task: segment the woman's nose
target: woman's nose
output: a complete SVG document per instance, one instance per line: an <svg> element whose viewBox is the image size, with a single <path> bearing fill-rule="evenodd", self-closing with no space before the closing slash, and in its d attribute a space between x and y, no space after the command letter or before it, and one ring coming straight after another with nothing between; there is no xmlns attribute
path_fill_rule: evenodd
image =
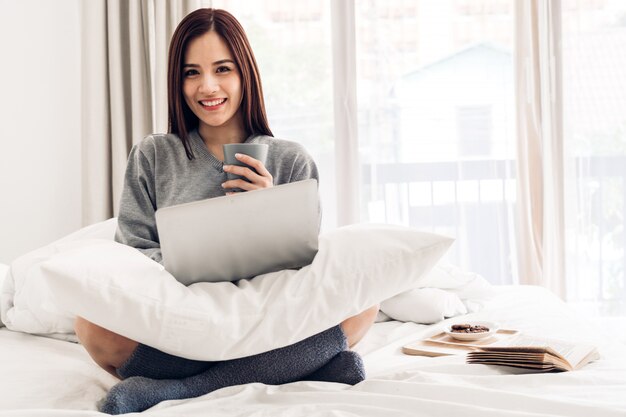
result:
<svg viewBox="0 0 626 417"><path fill-rule="evenodd" d="M200 86L200 91L203 93L208 94L212 94L218 91L219 89L219 85L213 77L205 77L203 80L202 84Z"/></svg>

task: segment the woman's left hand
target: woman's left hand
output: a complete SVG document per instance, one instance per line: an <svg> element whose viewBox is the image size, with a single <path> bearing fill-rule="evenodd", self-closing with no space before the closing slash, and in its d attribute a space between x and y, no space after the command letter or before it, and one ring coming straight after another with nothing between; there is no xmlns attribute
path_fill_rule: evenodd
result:
<svg viewBox="0 0 626 417"><path fill-rule="evenodd" d="M226 190L226 194L232 194L229 190L237 188L245 191L249 191L264 188L269 188L273 186L273 177L261 161L244 154L236 154L235 157L241 162L249 166L248 167L244 167L233 165L224 165L223 168L224 172L241 176L247 178L250 182L243 179L228 180L221 185Z"/></svg>

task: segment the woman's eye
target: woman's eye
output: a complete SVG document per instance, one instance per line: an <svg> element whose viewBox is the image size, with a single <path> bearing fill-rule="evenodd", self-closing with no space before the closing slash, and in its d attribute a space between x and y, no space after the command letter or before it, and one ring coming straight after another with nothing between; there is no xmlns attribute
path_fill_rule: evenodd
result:
<svg viewBox="0 0 626 417"><path fill-rule="evenodd" d="M189 69L191 70L184 71L184 76L187 77L198 74L198 71L193 69Z"/></svg>
<svg viewBox="0 0 626 417"><path fill-rule="evenodd" d="M229 67L225 66L221 66L217 68L216 72L218 73L222 73L231 71L231 69Z"/></svg>

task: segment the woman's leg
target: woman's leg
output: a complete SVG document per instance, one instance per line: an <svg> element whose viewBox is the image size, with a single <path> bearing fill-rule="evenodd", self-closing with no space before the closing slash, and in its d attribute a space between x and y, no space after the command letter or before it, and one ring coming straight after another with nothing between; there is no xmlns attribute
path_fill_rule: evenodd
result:
<svg viewBox="0 0 626 417"><path fill-rule="evenodd" d="M75 332L80 342L97 365L98 365L108 372L117 377L116 369L126 362L138 345L138 343L132 340L112 332L88 321L78 316L75 322Z"/></svg>
<svg viewBox="0 0 626 417"><path fill-rule="evenodd" d="M359 354L353 351L347 350L339 353L320 369L306 376L301 380L312 381L334 382L346 384L354 385L364 380L366 376L363 361Z"/></svg>
<svg viewBox="0 0 626 417"><path fill-rule="evenodd" d="M119 378L123 379L134 376L142 376L155 379L171 379L188 377L204 371L211 366L212 362L190 360L165 353L146 345L141 344L103 328L82 318L78 317L75 323L75 331L81 343L95 362L106 371Z"/></svg>
<svg viewBox="0 0 626 417"><path fill-rule="evenodd" d="M170 355L117 334L79 317L75 324L75 331L80 341L96 363L108 372L117 377L125 378L133 376L142 376L154 379L172 379L188 377L204 371L210 366L211 362L194 361ZM355 316L349 318L343 321L340 326L344 333L349 347L354 346L367 332L373 323L378 311L378 304Z"/></svg>
<svg viewBox="0 0 626 417"><path fill-rule="evenodd" d="M348 341L348 346L351 348L361 340L369 330L375 321L379 308L379 303L357 315L344 320L340 325Z"/></svg>
<svg viewBox="0 0 626 417"><path fill-rule="evenodd" d="M141 377L133 377L125 379L112 388L98 407L102 411L111 414L118 414L143 411L162 401L197 397L225 387L258 382L271 385L283 384L305 379L328 364L339 354L347 349L347 341L339 325L291 345L259 354L237 359L216 362L204 372L187 378L177 379L152 379ZM345 369L341 368L339 373L333 376L333 382L354 383L363 379L356 380L351 374L348 380L341 379ZM357 375L364 375L363 371Z"/></svg>

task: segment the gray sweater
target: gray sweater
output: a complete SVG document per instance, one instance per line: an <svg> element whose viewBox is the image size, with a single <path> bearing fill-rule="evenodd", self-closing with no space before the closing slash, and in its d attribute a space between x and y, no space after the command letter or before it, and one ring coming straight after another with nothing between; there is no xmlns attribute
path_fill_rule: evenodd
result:
<svg viewBox="0 0 626 417"><path fill-rule="evenodd" d="M227 178L223 170L223 163L210 153L197 131L192 131L189 140L195 157L192 161L187 158L182 142L175 134L157 134L148 136L132 148L129 156L118 217L118 226L115 237L116 241L136 248L157 262L162 262L159 238L155 220L156 209L226 195L221 185ZM274 185L283 184L313 178L319 180L317 168L312 158L300 144L263 135L252 135L244 142L249 143L261 143L269 145L266 167L273 177Z"/></svg>

